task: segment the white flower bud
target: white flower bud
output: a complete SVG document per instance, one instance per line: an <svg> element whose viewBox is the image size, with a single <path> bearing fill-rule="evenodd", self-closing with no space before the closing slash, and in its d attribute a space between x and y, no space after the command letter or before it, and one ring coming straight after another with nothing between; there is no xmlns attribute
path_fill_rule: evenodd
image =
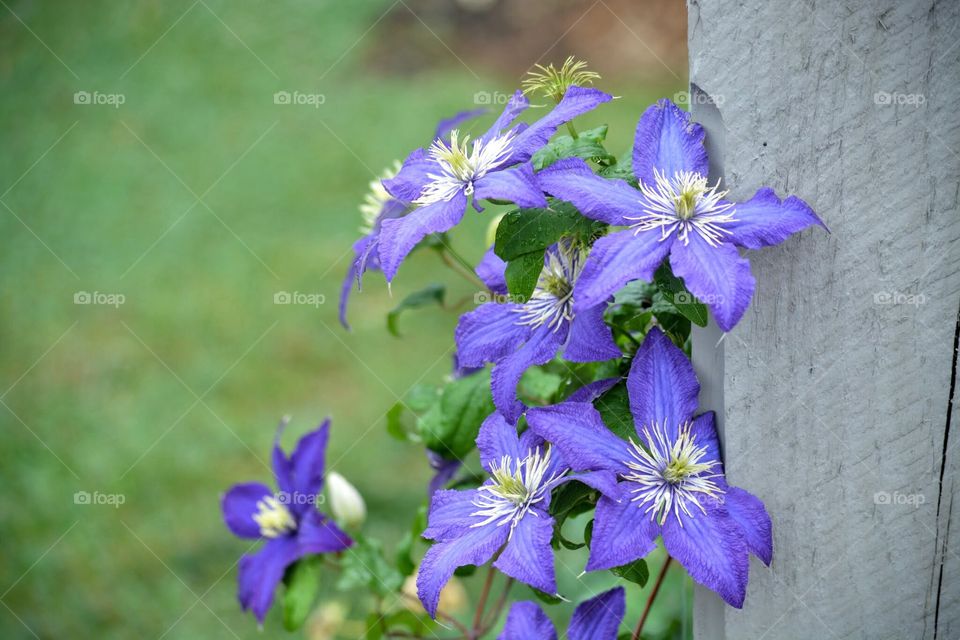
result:
<svg viewBox="0 0 960 640"><path fill-rule="evenodd" d="M331 472L327 474L327 488L330 504L330 511L336 520L349 529L358 529L366 519L366 508L364 500L356 488L337 472Z"/></svg>

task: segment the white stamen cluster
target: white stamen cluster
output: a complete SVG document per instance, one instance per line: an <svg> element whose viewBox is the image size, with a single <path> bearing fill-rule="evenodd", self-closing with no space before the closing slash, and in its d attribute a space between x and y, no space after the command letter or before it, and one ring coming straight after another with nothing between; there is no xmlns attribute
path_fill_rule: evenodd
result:
<svg viewBox="0 0 960 640"><path fill-rule="evenodd" d="M369 183L369 191L364 198L364 202L359 207L362 219L360 230L361 234L368 235L373 231L383 208L392 198L381 182L395 177L402 167L401 163L397 159L392 166L387 168L376 178Z"/></svg>
<svg viewBox="0 0 960 640"><path fill-rule="evenodd" d="M734 221L733 203L722 201L728 191L718 191L719 183L709 186L707 178L696 172L682 171L669 178L661 171L654 169L655 185L644 184L641 180L639 187L644 196L642 216L626 218L638 222L632 226L638 232L659 229L663 241L676 232L679 240L688 245L691 230L697 232L710 246L716 246L723 241L723 235L731 233L723 225Z"/></svg>
<svg viewBox="0 0 960 640"><path fill-rule="evenodd" d="M713 472L719 462L714 460L702 462L706 452L706 446L698 446L691 432L690 422L680 427L677 439L671 442L662 426L654 424L652 430L644 427L644 435L649 448L643 447L631 439L631 460L623 462L631 471L622 479L639 484L631 493L635 495L630 500L638 503L658 524L663 524L672 510L682 527L681 511L688 516L693 516L689 505L694 505L705 513L701 500L721 500L723 492L713 480L722 474Z"/></svg>
<svg viewBox="0 0 960 640"><path fill-rule="evenodd" d="M511 529L519 522L532 506L544 500L552 489L554 483L566 470L547 475L551 458L551 448L547 446L542 452L539 446L525 458L519 460L504 455L499 462L493 464L491 474L493 482L481 486L478 490L478 496L473 503L479 510L470 515L483 518L481 522L474 523L471 527L481 527L495 522L497 526L510 525Z"/></svg>
<svg viewBox="0 0 960 640"><path fill-rule="evenodd" d="M296 522L287 507L274 496L268 496L258 501L256 505L259 510L252 517L259 527L261 536L268 538L276 538L295 530L297 526Z"/></svg>
<svg viewBox="0 0 960 640"><path fill-rule="evenodd" d="M440 169L439 174L427 174L432 181L426 185L414 204L425 205L449 200L458 192L462 190L469 196L474 192L474 183L491 171L499 167L509 160L514 133L510 132L494 137L488 141L474 140L471 148L469 135L459 141L459 130L451 131L449 143L439 139L435 140L427 152L438 162Z"/></svg>
<svg viewBox="0 0 960 640"><path fill-rule="evenodd" d="M561 241L555 250L548 251L546 261L533 294L517 311L521 318L517 324L530 326L536 328L545 324L556 332L566 322L573 320L573 291L574 285L582 270L584 261L582 249L573 242Z"/></svg>

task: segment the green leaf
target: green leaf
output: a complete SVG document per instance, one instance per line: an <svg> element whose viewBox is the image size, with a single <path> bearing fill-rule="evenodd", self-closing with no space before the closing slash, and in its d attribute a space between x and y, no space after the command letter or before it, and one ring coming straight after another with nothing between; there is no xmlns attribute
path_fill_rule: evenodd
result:
<svg viewBox="0 0 960 640"><path fill-rule="evenodd" d="M396 337L400 336L398 328L398 318L403 311L433 304L436 304L442 307L444 303L445 291L445 286L440 284L431 284L424 288L414 292L405 297L396 307L387 314L387 327L390 333Z"/></svg>
<svg viewBox="0 0 960 640"><path fill-rule="evenodd" d="M494 409L490 388L490 373L487 369L455 380L444 387L439 403L435 404L420 420L420 431L428 448L448 458L461 459L473 450L481 423Z"/></svg>
<svg viewBox="0 0 960 640"><path fill-rule="evenodd" d="M418 426L419 416L427 412L440 398L440 391L433 385L419 384L410 389L400 402L393 405L386 414L386 428L389 435L398 440L406 442L418 442L422 440Z"/></svg>
<svg viewBox="0 0 960 640"><path fill-rule="evenodd" d="M303 557L287 570L284 580L286 586L282 601L283 625L289 631L295 631L303 625L312 608L319 591L320 581L321 557L315 555Z"/></svg>
<svg viewBox="0 0 960 640"><path fill-rule="evenodd" d="M623 579L643 587L649 579L649 570L645 559L639 559L631 563L610 569L613 574Z"/></svg>
<svg viewBox="0 0 960 640"><path fill-rule="evenodd" d="M636 438L636 431L632 414L630 410L629 399L625 382L620 382L594 401L594 405L600 414L605 426L622 439Z"/></svg>
<svg viewBox="0 0 960 640"><path fill-rule="evenodd" d="M544 265L544 250L537 250L520 256L508 262L505 271L505 278L508 290L512 297L518 301L524 301L530 298L535 288Z"/></svg>
<svg viewBox="0 0 960 640"><path fill-rule="evenodd" d="M602 230L605 225L584 217L572 204L562 201L554 201L549 208L534 208L514 210L506 214L498 225L494 252L502 259L509 262L529 253L545 249L554 244L563 236L576 236L586 241Z"/></svg>
<svg viewBox="0 0 960 640"><path fill-rule="evenodd" d="M621 179L626 181L636 188L638 182L632 170L632 148L617 158L616 162L600 169L598 173L605 178L614 179Z"/></svg>
<svg viewBox="0 0 960 640"><path fill-rule="evenodd" d="M523 374L519 384L519 393L521 398L527 400L527 404L539 404L544 405L549 404L559 390L564 380L563 376L556 373L548 372L539 367L532 367Z"/></svg>
<svg viewBox="0 0 960 640"><path fill-rule="evenodd" d="M687 290L682 280L673 274L666 262L655 272L655 283L668 302L674 305L680 314L699 326L703 327L707 326L708 320L707 307Z"/></svg>
<svg viewBox="0 0 960 640"><path fill-rule="evenodd" d="M408 631L416 637L420 637L424 636L432 631L434 623L425 615L418 615L407 609L401 609L384 616L384 623L389 630L402 629Z"/></svg>
<svg viewBox="0 0 960 640"><path fill-rule="evenodd" d="M464 565L455 569L454 574L457 577L469 577L475 574L477 570L477 565Z"/></svg>
<svg viewBox="0 0 960 640"><path fill-rule="evenodd" d="M553 546L557 549L561 545L569 549L576 549L585 545L569 541L562 533L562 529L567 519L586 512L595 507L597 495L595 491L585 484L573 481L565 483L555 490L550 506L550 513L554 520Z"/></svg>
<svg viewBox="0 0 960 640"><path fill-rule="evenodd" d="M608 130L608 125L602 125L593 129L580 132L577 138L566 135L559 136L539 150L532 158L533 166L538 171L560 159L575 157L587 160L594 159L605 162L616 162L615 158L605 148L603 144Z"/></svg>
<svg viewBox="0 0 960 640"><path fill-rule="evenodd" d="M344 551L341 560L341 574L337 584L338 590L364 589L383 597L400 590L405 577L386 560L380 541L357 535L353 546Z"/></svg>
<svg viewBox="0 0 960 640"><path fill-rule="evenodd" d="M592 518L585 527L584 532L584 537L585 543L588 547L591 544L593 532L594 525L594 521Z"/></svg>
<svg viewBox="0 0 960 640"><path fill-rule="evenodd" d="M534 595L537 599L546 604L551 605L557 604L563 601L560 597L539 590L533 587L529 587L530 590Z"/></svg>
<svg viewBox="0 0 960 640"><path fill-rule="evenodd" d="M380 615L376 612L371 612L367 617L365 623L366 630L364 636L363 636L365 640L381 640L383 637L383 622Z"/></svg>

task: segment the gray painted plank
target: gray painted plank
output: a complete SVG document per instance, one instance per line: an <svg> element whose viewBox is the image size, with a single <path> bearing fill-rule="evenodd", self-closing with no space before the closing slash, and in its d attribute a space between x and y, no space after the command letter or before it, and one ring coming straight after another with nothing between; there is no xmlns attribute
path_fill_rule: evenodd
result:
<svg viewBox="0 0 960 640"><path fill-rule="evenodd" d="M773 2L766 0L711 2L689 0L690 80L717 103L716 113L694 100L694 116L704 121L732 196L743 200L764 184L806 198L831 226L832 235L812 229L778 247L750 253L757 287L751 311L716 351L716 328L695 335L695 366L703 377L719 363L724 374L705 380L703 403L721 412L728 479L764 498L775 522L775 559L771 570L754 560L746 606L741 612L721 605L709 592L698 590L695 625L697 638L960 638L960 479L958 475L960 412L951 399L960 290L960 116L960 3L955 1Z"/></svg>

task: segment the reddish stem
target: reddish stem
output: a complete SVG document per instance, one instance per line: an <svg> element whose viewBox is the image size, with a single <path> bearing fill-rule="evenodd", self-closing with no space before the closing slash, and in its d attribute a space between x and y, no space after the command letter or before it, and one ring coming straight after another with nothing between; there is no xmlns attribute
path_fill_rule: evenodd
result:
<svg viewBox="0 0 960 640"><path fill-rule="evenodd" d="M659 591L671 562L673 558L668 555L663 565L647 601L643 612L635 629L632 636L632 640L640 640L641 633L654 601Z"/></svg>

